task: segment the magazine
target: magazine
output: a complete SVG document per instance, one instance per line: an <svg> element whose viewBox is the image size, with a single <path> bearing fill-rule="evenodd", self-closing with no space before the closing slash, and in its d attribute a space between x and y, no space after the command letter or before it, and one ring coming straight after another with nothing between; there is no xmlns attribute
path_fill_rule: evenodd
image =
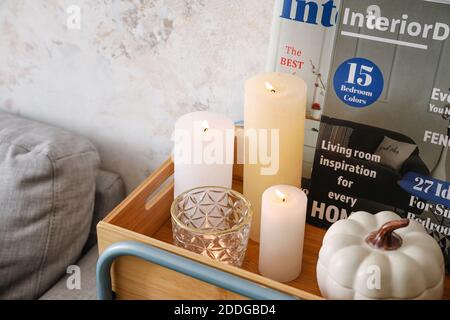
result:
<svg viewBox="0 0 450 320"><path fill-rule="evenodd" d="M314 159L310 188L308 222L325 228L359 210L374 213L385 210L394 211L403 217L418 220L436 240L444 252L447 268L450 267L450 163L447 158L450 144L450 17L450 5L443 1L435 2L419 0L342 0L334 50L326 93L325 108L322 115Z"/></svg>

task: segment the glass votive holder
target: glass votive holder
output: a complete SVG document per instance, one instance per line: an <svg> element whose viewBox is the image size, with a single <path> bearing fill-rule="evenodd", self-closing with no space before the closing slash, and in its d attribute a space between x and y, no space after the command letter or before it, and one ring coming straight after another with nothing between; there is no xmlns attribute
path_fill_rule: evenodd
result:
<svg viewBox="0 0 450 320"><path fill-rule="evenodd" d="M171 213L173 237L175 245L188 250L211 258L218 261L235 266L241 266L246 252L251 224L252 210L250 203L243 195L231 189L220 187L199 187L180 194L174 201L171 207Z"/></svg>

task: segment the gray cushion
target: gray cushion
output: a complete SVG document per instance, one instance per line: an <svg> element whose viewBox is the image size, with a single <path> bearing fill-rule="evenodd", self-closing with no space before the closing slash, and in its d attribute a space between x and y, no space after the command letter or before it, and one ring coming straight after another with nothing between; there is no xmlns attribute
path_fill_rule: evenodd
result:
<svg viewBox="0 0 450 320"><path fill-rule="evenodd" d="M94 300L97 298L96 291L96 264L98 257L98 250L97 246L93 246L85 256L77 262L80 272L80 288L73 288L67 285L68 280L71 284L72 283L69 278L73 276L73 274L67 274L60 279L57 283L42 296L41 295L40 300Z"/></svg>
<svg viewBox="0 0 450 320"><path fill-rule="evenodd" d="M88 141L66 131L5 113L0 112L0 286L0 299L33 299L38 297L44 292L66 271L66 267L76 262L87 239L91 223L94 204L95 179L99 162L99 156L94 146Z"/></svg>

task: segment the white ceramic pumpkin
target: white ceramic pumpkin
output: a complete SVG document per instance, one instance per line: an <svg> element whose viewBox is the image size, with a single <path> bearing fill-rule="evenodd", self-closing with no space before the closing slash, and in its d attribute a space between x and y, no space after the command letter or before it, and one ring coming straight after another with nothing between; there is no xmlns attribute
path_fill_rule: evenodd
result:
<svg viewBox="0 0 450 320"><path fill-rule="evenodd" d="M365 212L355 212L348 219L339 221L332 225L324 237L317 266L317 278L322 295L329 299L442 299L445 272L443 255L436 241L426 233L422 225L415 221L401 218L393 212L384 211L375 215Z"/></svg>

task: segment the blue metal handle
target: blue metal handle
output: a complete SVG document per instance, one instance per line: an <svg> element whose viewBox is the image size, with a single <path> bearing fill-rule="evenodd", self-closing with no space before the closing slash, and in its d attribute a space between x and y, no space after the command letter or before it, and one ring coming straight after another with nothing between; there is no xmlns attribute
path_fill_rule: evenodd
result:
<svg viewBox="0 0 450 320"><path fill-rule="evenodd" d="M263 300L295 300L295 297L280 292L257 284L220 270L154 247L137 242L128 241L118 242L110 246L101 254L97 263L96 274L97 294L99 299L104 300L112 300L112 290L110 270L113 262L118 258L122 256L134 256L170 269L238 294L252 299Z"/></svg>

